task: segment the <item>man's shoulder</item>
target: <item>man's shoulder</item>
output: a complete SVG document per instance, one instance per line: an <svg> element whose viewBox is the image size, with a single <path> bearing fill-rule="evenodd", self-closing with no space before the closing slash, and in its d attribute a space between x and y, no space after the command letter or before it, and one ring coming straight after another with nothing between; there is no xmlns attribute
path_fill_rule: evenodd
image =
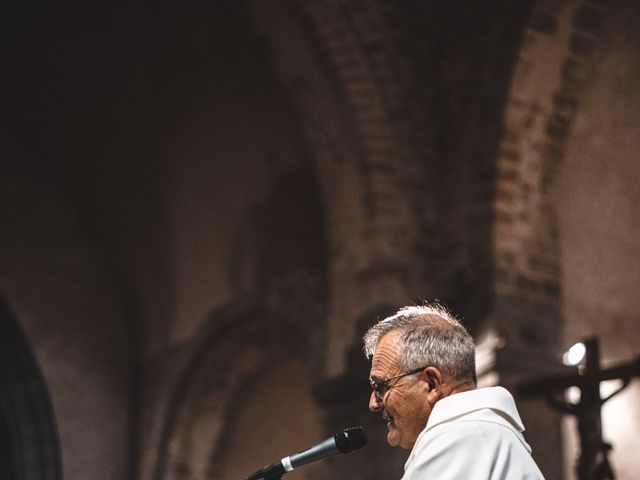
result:
<svg viewBox="0 0 640 480"><path fill-rule="evenodd" d="M445 439L458 442L462 440L476 441L480 439L488 440L492 438L498 438L502 440L512 438L519 441L524 441L522 435L512 422L498 411L485 408L486 409L475 410L450 420L439 423L424 431L419 440L430 441L437 439L441 441Z"/></svg>
<svg viewBox="0 0 640 480"><path fill-rule="evenodd" d="M520 478L543 478L530 455L530 449L521 434L507 421L493 411L475 411L451 421L441 423L422 433L417 441L406 465L407 479L417 478L416 473L448 472L441 478L477 478L468 476L469 471L475 471L482 478L488 479L506 472Z"/></svg>
<svg viewBox="0 0 640 480"><path fill-rule="evenodd" d="M436 424L423 432L425 438L433 438L447 436L457 436L461 432L471 435L481 435L493 432L501 433L506 430L510 431L517 432L513 425L497 412L489 409L479 409L459 416Z"/></svg>
<svg viewBox="0 0 640 480"><path fill-rule="evenodd" d="M498 412L487 409L474 411L451 420L440 423L422 432L418 438L414 447L414 455L438 455L445 451L470 452L481 455L485 454L489 456L498 451L508 451L514 454L530 456L531 449L521 432L507 419Z"/></svg>
<svg viewBox="0 0 640 480"><path fill-rule="evenodd" d="M495 420L502 424L501 419L505 419L519 431L525 430L512 397L505 388L497 387L476 389L454 394L444 398L437 402L426 425L426 430L430 430L440 424L447 424L460 419L470 420L477 417L489 421Z"/></svg>

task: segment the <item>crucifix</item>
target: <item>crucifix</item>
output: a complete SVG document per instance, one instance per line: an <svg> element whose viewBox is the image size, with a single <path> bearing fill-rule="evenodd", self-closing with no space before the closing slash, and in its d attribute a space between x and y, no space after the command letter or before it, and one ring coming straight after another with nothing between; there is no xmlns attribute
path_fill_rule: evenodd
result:
<svg viewBox="0 0 640 480"><path fill-rule="evenodd" d="M640 356L630 362L604 369L600 368L599 344L597 338L589 338L583 342L585 349L584 361L573 373L548 376L521 383L518 387L518 393L524 397L545 396L549 405L565 414L576 416L581 449L576 471L579 480L613 480L615 476L608 460L608 452L612 449L612 445L603 440L602 433L601 408L603 404L628 386L634 376L640 376ZM622 380L622 385L612 393L602 399L600 392L600 383L607 380ZM564 399L565 390L574 386L580 389L580 400L575 404Z"/></svg>

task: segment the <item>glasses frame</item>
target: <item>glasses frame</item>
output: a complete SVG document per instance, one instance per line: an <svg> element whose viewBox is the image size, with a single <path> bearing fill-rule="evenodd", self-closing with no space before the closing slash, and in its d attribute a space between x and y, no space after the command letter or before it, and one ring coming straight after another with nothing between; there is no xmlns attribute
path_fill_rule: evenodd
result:
<svg viewBox="0 0 640 480"><path fill-rule="evenodd" d="M399 379L407 376L415 374L424 370L428 367L426 366L417 368L401 374L379 380L374 380L369 376L369 382L376 399L381 402L383 401L385 396L396 384ZM392 385L389 383L394 380L397 381Z"/></svg>

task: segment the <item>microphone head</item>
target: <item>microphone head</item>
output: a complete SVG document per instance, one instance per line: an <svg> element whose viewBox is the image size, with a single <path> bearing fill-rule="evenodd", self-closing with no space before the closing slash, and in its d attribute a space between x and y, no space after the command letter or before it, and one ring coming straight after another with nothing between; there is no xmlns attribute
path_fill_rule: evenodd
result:
<svg viewBox="0 0 640 480"><path fill-rule="evenodd" d="M359 449L367 443L366 435L363 427L350 427L339 433L334 436L336 447L340 453L348 453Z"/></svg>

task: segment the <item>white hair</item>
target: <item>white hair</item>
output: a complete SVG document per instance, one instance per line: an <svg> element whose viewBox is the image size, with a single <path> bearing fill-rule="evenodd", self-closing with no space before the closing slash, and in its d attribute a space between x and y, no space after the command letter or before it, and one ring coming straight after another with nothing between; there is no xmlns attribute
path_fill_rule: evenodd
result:
<svg viewBox="0 0 640 480"><path fill-rule="evenodd" d="M430 303L419 306L409 306L399 309L395 314L384 319L371 327L363 337L365 354L368 359L372 357L381 338L391 331L400 331L398 341L401 353L400 363L403 369L408 370L429 366L435 366L444 374L458 380L471 380L476 384L475 359L475 349L472 337L451 312L438 303Z"/></svg>

